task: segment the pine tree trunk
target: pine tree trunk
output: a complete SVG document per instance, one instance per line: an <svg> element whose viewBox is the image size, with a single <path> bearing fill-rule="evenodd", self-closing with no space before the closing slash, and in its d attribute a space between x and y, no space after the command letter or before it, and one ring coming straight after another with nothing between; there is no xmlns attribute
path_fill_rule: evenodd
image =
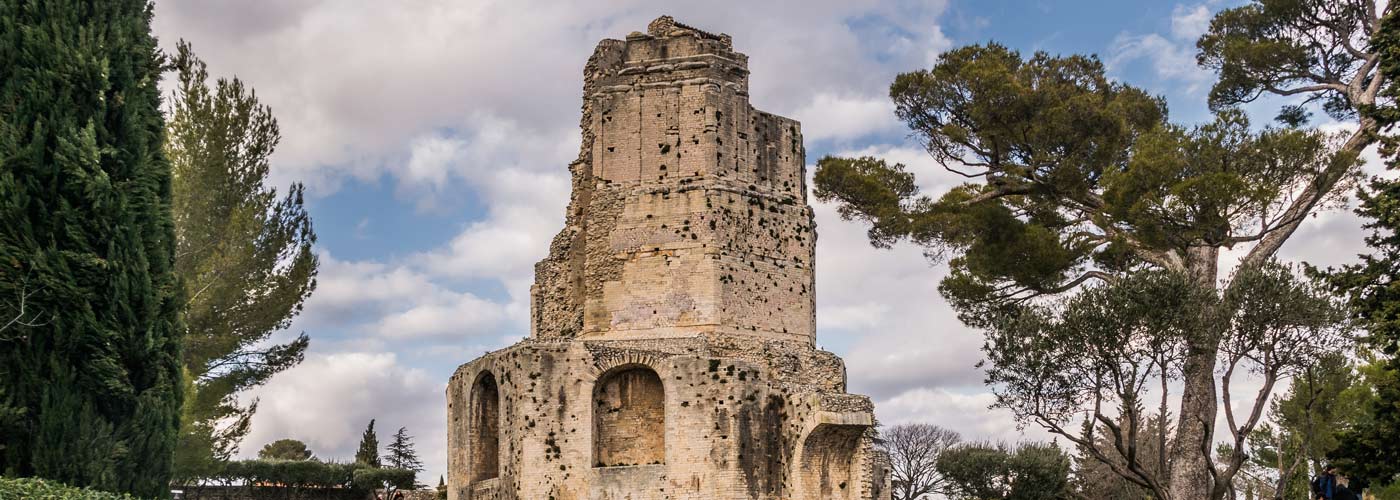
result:
<svg viewBox="0 0 1400 500"><path fill-rule="evenodd" d="M1202 500L1215 498L1214 483L1209 454L1214 452L1213 433L1217 410L1217 396L1214 375L1214 369L1221 338L1216 332L1208 331L1191 340L1183 368L1183 390L1176 437L1171 449L1170 482L1171 500ZM1216 284L1219 249L1214 247L1193 247L1187 251L1186 270L1199 285L1214 288Z"/></svg>

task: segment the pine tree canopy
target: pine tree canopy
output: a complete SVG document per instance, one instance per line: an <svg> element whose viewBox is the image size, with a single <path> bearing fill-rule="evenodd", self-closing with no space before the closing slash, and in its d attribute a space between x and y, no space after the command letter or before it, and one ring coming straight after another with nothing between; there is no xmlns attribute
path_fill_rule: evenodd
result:
<svg viewBox="0 0 1400 500"><path fill-rule="evenodd" d="M180 336L183 295L174 266L175 239L171 213L171 168L162 151L164 120L159 107L160 58L150 28L152 8L146 0L0 1L0 195L0 318L0 397L0 468L6 475L43 477L74 485L152 497L167 497L181 404ZM12 309L24 311L12 323Z"/></svg>
<svg viewBox="0 0 1400 500"><path fill-rule="evenodd" d="M268 460L312 460L316 458L304 442L293 439L285 438L266 444L258 453L258 458Z"/></svg>
<svg viewBox="0 0 1400 500"><path fill-rule="evenodd" d="M269 169L268 159L280 139L277 123L271 113L239 79L219 79L211 85L205 64L195 56L190 45L181 41L173 61L178 84L172 100L165 151L173 167L174 216L177 248L176 267L189 298L185 315L187 330L183 361L190 379L182 417L184 423L177 453L176 480L206 476L213 462L230 459L248 430L257 403L239 404L237 395L300 362L309 343L305 333L285 345L266 342L272 334L287 328L315 287L318 262L312 248L316 238L303 203L303 186L294 183L284 197L264 185Z"/></svg>
<svg viewBox="0 0 1400 500"><path fill-rule="evenodd" d="M387 447L388 453L385 457L384 462L388 467L415 471L420 473L423 469L423 464L417 456L412 439L407 433L406 428L402 427L395 434L393 440Z"/></svg>

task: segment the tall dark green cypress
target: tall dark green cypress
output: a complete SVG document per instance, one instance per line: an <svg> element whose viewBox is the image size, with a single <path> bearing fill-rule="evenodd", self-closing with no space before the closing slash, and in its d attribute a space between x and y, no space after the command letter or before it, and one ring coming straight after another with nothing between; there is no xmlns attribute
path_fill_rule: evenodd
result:
<svg viewBox="0 0 1400 500"><path fill-rule="evenodd" d="M159 110L161 61L150 28L152 8L147 0L0 0L0 444L0 470L6 475L44 477L76 485L153 497L166 497L180 412L179 313L183 301L174 270L170 167L162 152L163 118Z"/></svg>
<svg viewBox="0 0 1400 500"><path fill-rule="evenodd" d="M355 462L378 468L382 466L380 457L377 436L374 429L375 420L372 418L363 434L355 456Z"/></svg>

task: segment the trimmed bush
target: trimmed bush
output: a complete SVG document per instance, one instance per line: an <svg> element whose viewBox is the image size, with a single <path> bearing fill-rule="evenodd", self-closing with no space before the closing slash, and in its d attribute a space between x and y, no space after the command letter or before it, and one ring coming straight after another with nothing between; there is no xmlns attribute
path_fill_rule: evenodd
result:
<svg viewBox="0 0 1400 500"><path fill-rule="evenodd" d="M361 489L371 490L382 488L385 483L397 489L413 489L416 476L416 471L405 469L379 468L366 468L354 471L353 476L353 487Z"/></svg>
<svg viewBox="0 0 1400 500"><path fill-rule="evenodd" d="M129 495L72 487L56 482L35 478L10 478L0 477L0 499L64 500L137 500Z"/></svg>
<svg viewBox="0 0 1400 500"><path fill-rule="evenodd" d="M355 470L368 467L362 464L325 462L314 460L244 460L224 463L215 475L204 479L223 484L241 484L290 487L299 488L351 488Z"/></svg>
<svg viewBox="0 0 1400 500"><path fill-rule="evenodd" d="M384 487L385 482L398 489L412 489L416 478L415 471L402 469L374 468L359 462L345 463L323 462L316 460L259 460L227 461L218 468L218 473L203 479L211 483L229 486L235 485L305 489L343 488L370 491ZM0 500L7 498L0 495Z"/></svg>

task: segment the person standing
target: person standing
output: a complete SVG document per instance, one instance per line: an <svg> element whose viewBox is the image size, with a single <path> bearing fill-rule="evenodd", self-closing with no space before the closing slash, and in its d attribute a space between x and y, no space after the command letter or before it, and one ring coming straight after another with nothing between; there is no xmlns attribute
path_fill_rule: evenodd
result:
<svg viewBox="0 0 1400 500"><path fill-rule="evenodd" d="M1316 500L1336 500L1337 482L1336 467L1330 464L1325 467L1324 472L1312 481L1311 485L1312 497Z"/></svg>

